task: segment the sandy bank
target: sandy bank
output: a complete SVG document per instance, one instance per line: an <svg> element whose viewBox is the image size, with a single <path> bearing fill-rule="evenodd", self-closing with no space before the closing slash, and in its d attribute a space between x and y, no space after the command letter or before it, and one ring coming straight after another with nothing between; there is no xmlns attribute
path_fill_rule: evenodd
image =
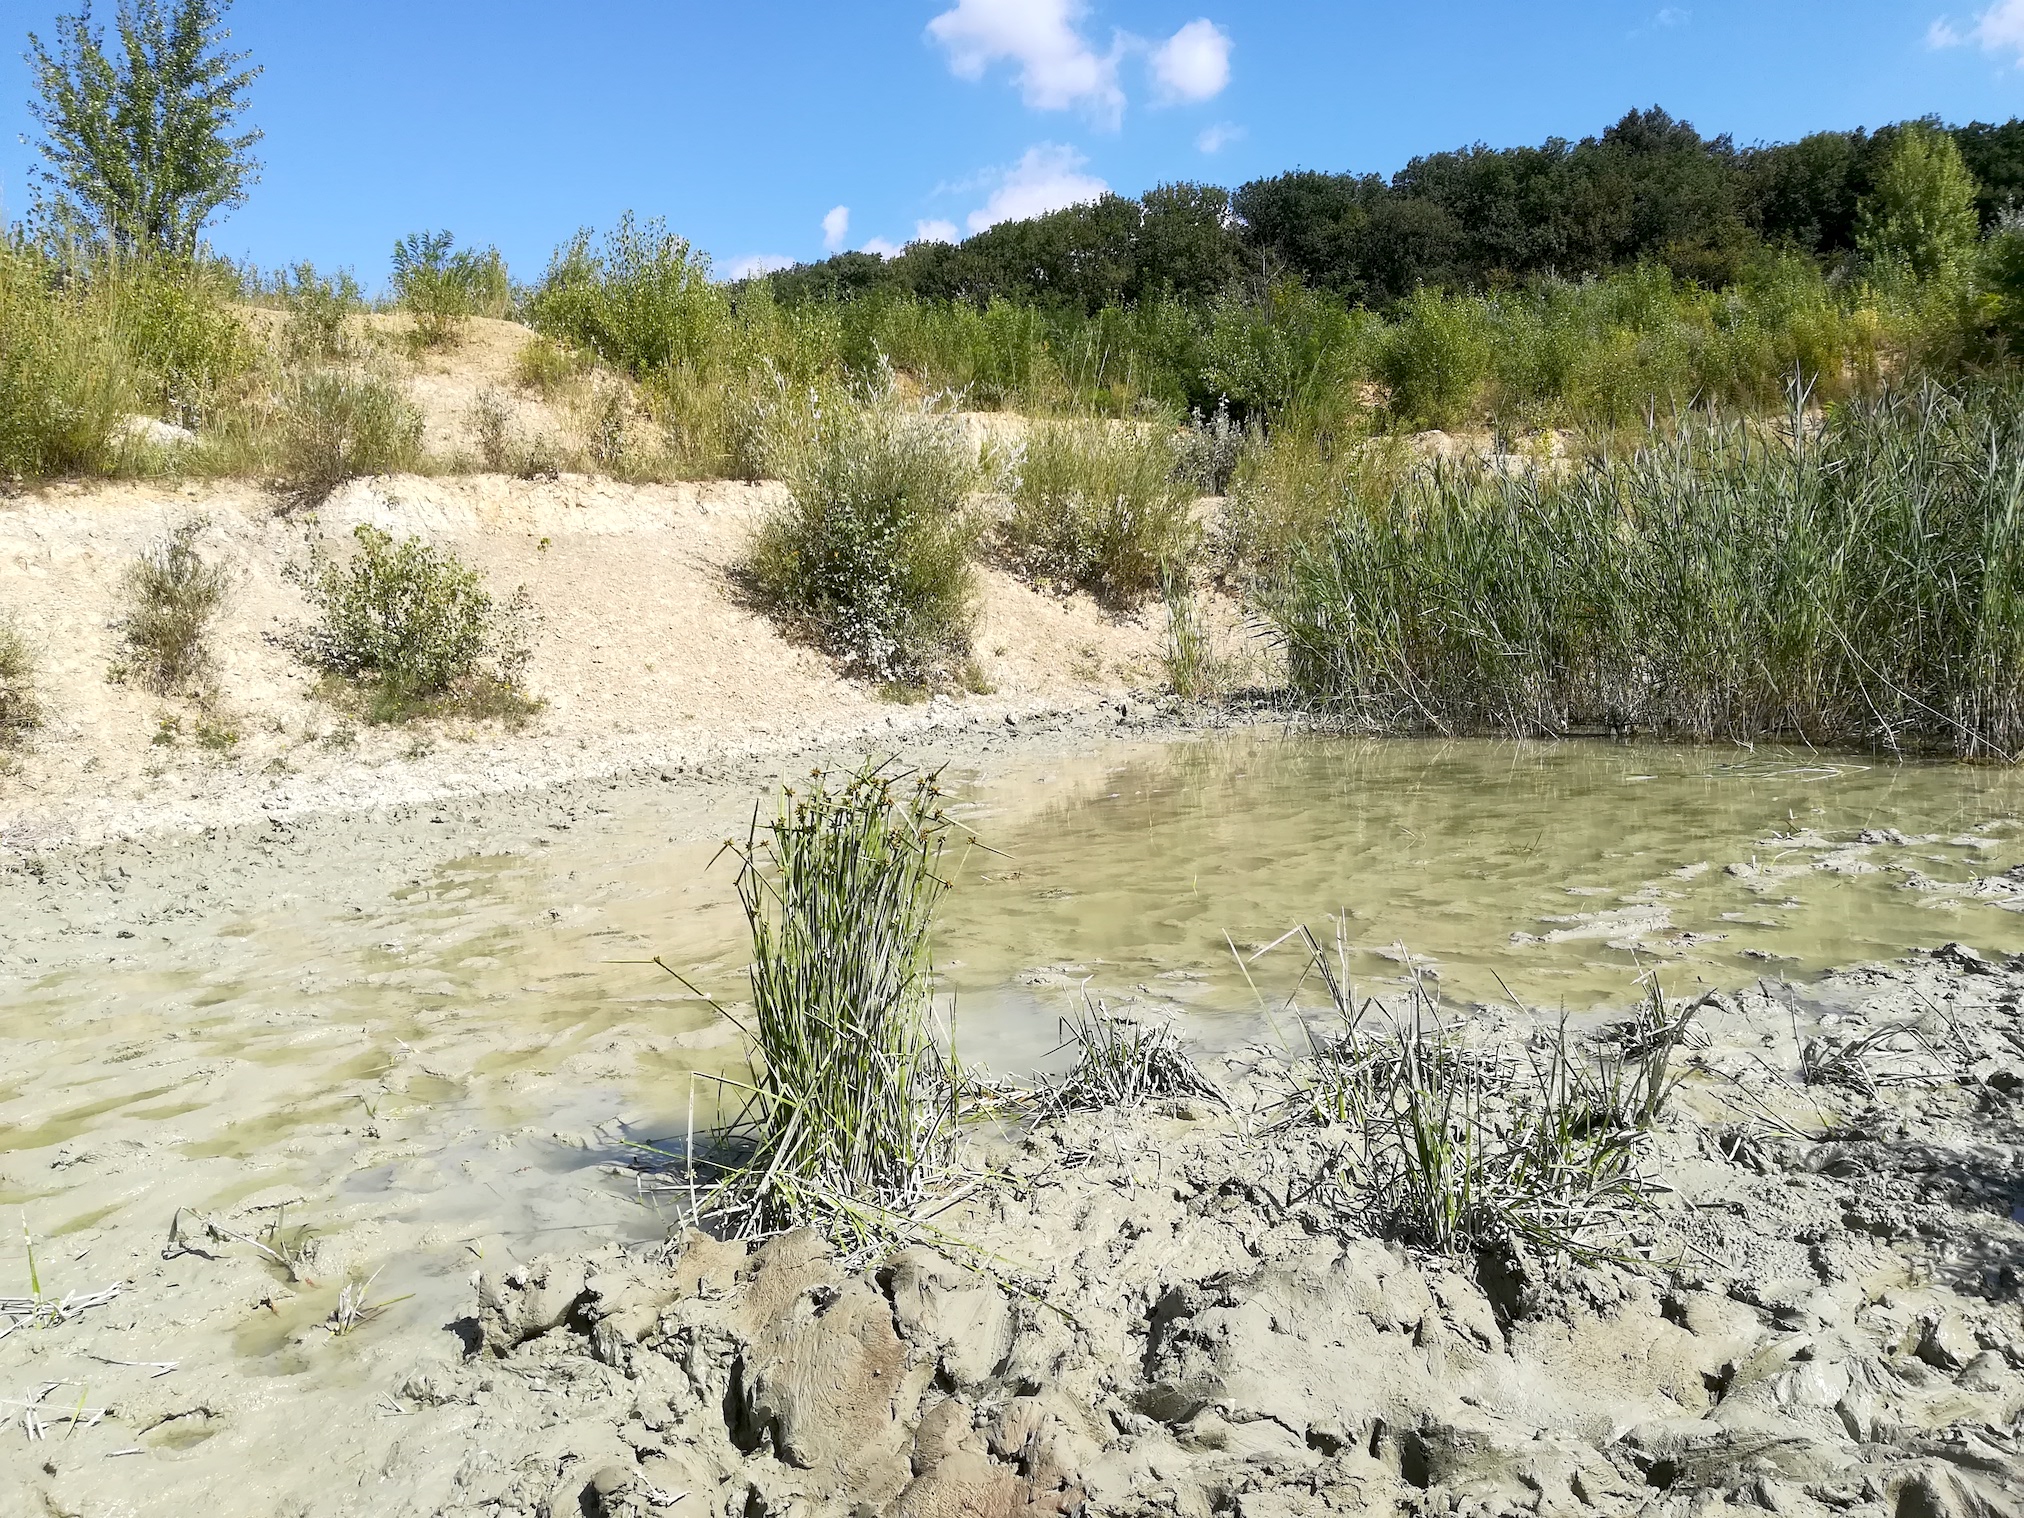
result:
<svg viewBox="0 0 2024 1518"><path fill-rule="evenodd" d="M632 486L574 476L549 482L473 476L356 482L305 519L279 516L267 494L246 486L60 488L0 502L0 600L40 654L48 724L0 773L0 847L20 855L162 829L185 831L269 815L356 811L447 796L513 791L656 766L691 767L736 758L1096 707L1158 684L1162 613L1110 616L1085 597L1047 595L992 567L980 568L976 656L990 693L897 707L865 684L840 679L826 657L791 642L740 599L730 572L780 487L728 484ZM502 597L524 585L534 614L527 687L545 706L518 732L492 724L431 723L378 729L350 723L313 695L316 674L290 651L289 635L308 615L300 589L285 576L313 538L339 539L360 522L425 536L474 562ZM107 680L118 655L119 580L131 558L175 523L205 518L204 552L231 567L235 582L216 629L218 708L211 714ZM1233 607L1218 605L1219 633L1229 647L1245 645Z"/></svg>

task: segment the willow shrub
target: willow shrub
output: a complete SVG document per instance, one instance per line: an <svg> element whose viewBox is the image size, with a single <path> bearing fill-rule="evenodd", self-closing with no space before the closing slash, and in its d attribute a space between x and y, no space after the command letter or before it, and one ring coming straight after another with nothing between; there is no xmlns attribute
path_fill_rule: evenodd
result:
<svg viewBox="0 0 2024 1518"><path fill-rule="evenodd" d="M976 476L975 456L951 424L890 405L838 405L824 408L785 455L789 500L760 527L746 569L757 596L777 617L802 631L852 671L872 678L914 684L946 678L960 666L968 651L976 609L971 553L979 528L967 498Z"/></svg>
<svg viewBox="0 0 2024 1518"><path fill-rule="evenodd" d="M1344 497L1327 533L1302 548L1264 602L1287 646L1291 683L1304 699L1360 727L1449 731L1635 730L1698 739L1781 736L2014 758L2024 746L2024 418L2016 390L1926 391L1834 407L1823 427L1781 437L1753 425L1704 423L1654 437L1635 455L1576 469L1517 475L1446 466L1415 472L1383 494Z"/></svg>

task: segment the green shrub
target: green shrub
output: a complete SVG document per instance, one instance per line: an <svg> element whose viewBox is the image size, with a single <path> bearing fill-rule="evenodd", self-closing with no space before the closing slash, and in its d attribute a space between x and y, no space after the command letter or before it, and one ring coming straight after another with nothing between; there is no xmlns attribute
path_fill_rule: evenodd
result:
<svg viewBox="0 0 2024 1518"><path fill-rule="evenodd" d="M1485 387L1492 373L1492 350L1486 311L1481 301L1470 297L1448 297L1426 288L1416 290L1385 337L1378 354L1377 375L1390 390L1390 412L1403 424L1424 428L1450 429L1475 422L1482 408Z"/></svg>
<svg viewBox="0 0 2024 1518"><path fill-rule="evenodd" d="M37 688L35 655L26 639L10 621L0 621L0 748L16 745L43 721L43 708Z"/></svg>
<svg viewBox="0 0 2024 1518"><path fill-rule="evenodd" d="M501 606L486 589L479 574L455 555L412 537L397 541L383 530L362 524L354 529L355 551L339 562L319 545L295 576L322 617L310 635L308 653L322 667L361 686L366 695L363 714L373 721L400 721L410 716L451 709L498 715L529 709L514 689L527 655L520 639L521 598Z"/></svg>
<svg viewBox="0 0 2024 1518"><path fill-rule="evenodd" d="M1004 533L1010 549L1029 572L1067 580L1126 606L1159 589L1163 576L1184 567L1195 554L1200 534L1192 514L1193 486L1176 475L1174 452L1166 438L1149 428L1099 423L1037 426L1027 439Z"/></svg>
<svg viewBox="0 0 2024 1518"><path fill-rule="evenodd" d="M276 289L288 313L283 333L283 347L289 357L299 362L323 363L351 358L354 348L346 330L349 320L366 307L355 280L347 270L329 278L319 274L313 265L305 261L277 280Z"/></svg>
<svg viewBox="0 0 2024 1518"><path fill-rule="evenodd" d="M212 662L205 632L231 583L225 567L205 562L195 543L208 523L199 518L180 525L147 550L129 568L124 580L128 606L120 625L127 656L127 668L145 687L163 695L187 690L209 673Z"/></svg>
<svg viewBox="0 0 2024 1518"><path fill-rule="evenodd" d="M545 398L552 398L581 374L584 365L577 355L548 337L537 335L522 346L516 361L516 379L522 387L536 391Z"/></svg>
<svg viewBox="0 0 2024 1518"><path fill-rule="evenodd" d="M959 435L942 424L886 406L825 409L787 468L790 502L761 526L747 567L758 595L776 614L801 627L854 671L879 679L918 682L950 675L967 651L974 618L974 576L968 559L978 531L966 502L975 467Z"/></svg>
<svg viewBox="0 0 2024 1518"><path fill-rule="evenodd" d="M450 231L413 233L399 240L394 247L392 283L398 305L413 318L415 342L426 349L446 346L457 338L464 323L473 316L502 317L511 309L511 291L505 265L497 249L456 248Z"/></svg>
<svg viewBox="0 0 2024 1518"><path fill-rule="evenodd" d="M423 416L393 379L364 367L315 369L289 378L279 425L283 479L297 499L314 503L352 477L400 472L413 467L420 457Z"/></svg>
<svg viewBox="0 0 2024 1518"><path fill-rule="evenodd" d="M559 250L528 302L529 319L538 331L592 353L603 362L639 378L679 364L703 366L716 350L730 318L729 296L710 280L710 262L658 220L640 223L628 212L597 248L586 228Z"/></svg>

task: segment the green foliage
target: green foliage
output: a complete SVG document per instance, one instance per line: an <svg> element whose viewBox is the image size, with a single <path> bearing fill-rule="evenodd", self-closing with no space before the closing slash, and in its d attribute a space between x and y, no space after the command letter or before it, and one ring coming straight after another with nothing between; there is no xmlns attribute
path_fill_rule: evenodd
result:
<svg viewBox="0 0 2024 1518"><path fill-rule="evenodd" d="M127 607L120 624L129 672L147 688L163 695L189 690L209 674L212 662L205 633L231 582L224 566L205 562L196 544L208 523L198 518L177 527L138 557L124 576Z"/></svg>
<svg viewBox="0 0 2024 1518"><path fill-rule="evenodd" d="M516 704L513 689L527 654L519 641L519 599L501 607L485 587L479 573L453 554L413 537L397 541L382 530L363 523L354 529L355 549L346 560L335 560L319 542L295 576L322 619L310 635L309 654L322 667L365 688L364 715L375 721L397 721L444 707L444 698L464 698L459 704L480 714L510 713Z"/></svg>
<svg viewBox="0 0 2024 1518"><path fill-rule="evenodd" d="M629 211L597 247L585 228L556 254L528 302L528 318L537 330L588 351L608 365L639 378L674 366L702 367L713 354L730 314L727 296L711 282L709 260L655 219L641 224Z"/></svg>
<svg viewBox="0 0 2024 1518"><path fill-rule="evenodd" d="M1416 471L1386 493L1343 498L1320 543L1296 552L1288 576L1265 600L1287 648L1292 684L1306 699L1360 726L1447 731L1604 729L1744 740L1770 735L2015 757L2024 746L2024 438L2014 395L1981 389L1960 397L1934 390L1836 406L1819 436L1771 438L1756 424L1704 423L1648 438L1636 455L1577 470L1548 467L1512 475L1452 465Z"/></svg>
<svg viewBox="0 0 2024 1518"><path fill-rule="evenodd" d="M1960 270L1977 240L1979 221L1976 206L1977 185L1952 137L1925 123L1911 123L1899 131L1879 167L1873 191L1861 202L1855 235L1857 250L1875 268L1904 268L1923 280Z"/></svg>
<svg viewBox="0 0 2024 1518"><path fill-rule="evenodd" d="M306 260L276 280L273 291L281 300L288 313L283 335L283 346L287 356L294 361L313 363L343 360L352 356L355 346L347 336L347 325L351 318L365 309L365 302L354 278L347 270L329 277L322 275Z"/></svg>
<svg viewBox="0 0 2024 1518"><path fill-rule="evenodd" d="M967 653L974 616L974 576L968 559L979 529L966 501L975 465L959 434L944 424L887 405L831 407L822 412L786 470L790 502L761 526L747 567L758 596L778 615L802 627L852 671L877 679L918 683L951 676Z"/></svg>
<svg viewBox="0 0 2024 1518"><path fill-rule="evenodd" d="M0 620L0 748L15 746L43 721L43 707L37 687L35 654L26 639L10 620Z"/></svg>
<svg viewBox="0 0 2024 1518"><path fill-rule="evenodd" d="M89 10L57 17L54 52L31 32L29 58L39 97L30 109L45 131L41 208L54 228L126 253L165 254L182 260L194 257L202 229L216 213L242 205L260 167L250 154L260 132L232 133L258 69L243 68L247 55L225 52L224 0L121 0L116 21L120 57L108 55L102 31L92 26Z"/></svg>
<svg viewBox="0 0 2024 1518"><path fill-rule="evenodd" d="M1390 411L1401 421L1412 427L1447 428L1474 421L1481 413L1480 395L1491 375L1492 351L1486 310L1479 302L1447 299L1423 287L1412 294L1396 323L1387 328L1376 371L1390 391Z"/></svg>
<svg viewBox="0 0 2024 1518"><path fill-rule="evenodd" d="M511 291L504 263L497 249L456 248L453 235L448 231L412 233L396 242L392 259L392 284L397 303L413 318L415 341L424 348L438 348L454 342L466 320L474 316L503 317L511 307Z"/></svg>
<svg viewBox="0 0 2024 1518"><path fill-rule="evenodd" d="M423 423L420 413L395 380L365 367L312 369L289 377L280 421L282 478L299 500L314 504L350 478L399 472L412 467L419 458Z"/></svg>
<svg viewBox="0 0 2024 1518"><path fill-rule="evenodd" d="M853 1248L887 1246L930 1182L951 1163L956 1113L951 1066L932 1035L929 930L946 883L941 858L956 825L946 815L936 775L901 775L869 764L839 781L818 771L801 791L785 790L771 823L755 823L741 847L737 889L751 932L752 1039L755 1071L743 1109L716 1145L745 1152L696 1203L697 1216L746 1238L815 1224L836 1230Z"/></svg>
<svg viewBox="0 0 2024 1518"><path fill-rule="evenodd" d="M1141 425L1098 423L1057 423L1037 427L1027 436L1004 535L1011 550L1030 573L1066 580L1120 604L1131 605L1159 588L1164 577L1183 570L1197 549L1200 533L1192 515L1193 487L1176 474L1174 449L1163 435Z"/></svg>

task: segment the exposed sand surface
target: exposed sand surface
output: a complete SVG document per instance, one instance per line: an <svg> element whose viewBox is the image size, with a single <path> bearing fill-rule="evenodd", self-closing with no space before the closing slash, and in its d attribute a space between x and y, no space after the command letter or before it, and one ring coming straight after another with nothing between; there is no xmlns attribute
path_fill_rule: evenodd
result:
<svg viewBox="0 0 2024 1518"><path fill-rule="evenodd" d="M944 696L925 706L894 705L865 683L840 680L828 658L790 640L742 599L732 574L758 517L781 497L778 485L631 486L577 476L549 482L475 476L355 482L307 517L280 516L266 493L246 486L59 488L0 502L0 599L40 654L49 720L0 777L0 845L21 854L148 829L210 827L266 811L349 810L443 794L514 789L618 771L786 749L856 734L880 736L1102 704L1158 684L1164 612L1112 616L1086 597L1046 594L991 566L980 567L976 660L992 694ZM319 536L339 549L359 522L429 538L478 566L502 600L524 585L533 612L527 687L545 706L518 732L490 723L424 723L401 729L360 727L314 696L317 676L289 644L311 612L287 571ZM214 715L107 680L119 656L119 585L128 562L170 528L195 516L208 521L201 549L231 569L235 583L215 626L219 701ZM1233 606L1212 597L1218 632L1232 650L1251 652ZM227 752L202 747L200 721L238 735Z"/></svg>

